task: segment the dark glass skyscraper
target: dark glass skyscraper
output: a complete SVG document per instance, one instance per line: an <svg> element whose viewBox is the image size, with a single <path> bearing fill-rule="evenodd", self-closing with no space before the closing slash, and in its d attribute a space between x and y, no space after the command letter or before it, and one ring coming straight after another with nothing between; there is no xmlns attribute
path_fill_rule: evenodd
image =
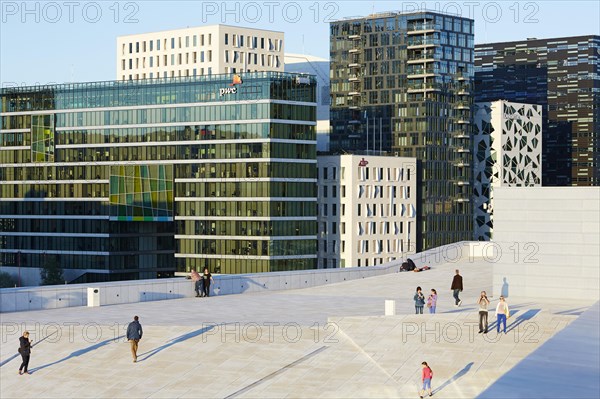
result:
<svg viewBox="0 0 600 399"><path fill-rule="evenodd" d="M416 157L419 163L419 214L417 232L417 249L421 250L472 238L471 195L471 117L474 39L473 20L456 16L430 12L398 13L392 12L342 20L331 23L330 49L331 59L331 127L330 148L332 152L382 151L395 156Z"/></svg>
<svg viewBox="0 0 600 399"><path fill-rule="evenodd" d="M596 186L600 184L600 65L600 35L585 36L545 39L529 39L520 41L482 44L476 45L475 58L475 99L479 102L502 100L542 105L543 109L542 185L547 186Z"/></svg>
<svg viewBox="0 0 600 399"><path fill-rule="evenodd" d="M150 278L207 266L216 274L307 269L316 268L316 84L313 77L273 72L260 72L235 75L216 75L191 78L72 84L1 89L0 174L0 267L37 269L56 260L68 273L67 280L92 281Z"/></svg>

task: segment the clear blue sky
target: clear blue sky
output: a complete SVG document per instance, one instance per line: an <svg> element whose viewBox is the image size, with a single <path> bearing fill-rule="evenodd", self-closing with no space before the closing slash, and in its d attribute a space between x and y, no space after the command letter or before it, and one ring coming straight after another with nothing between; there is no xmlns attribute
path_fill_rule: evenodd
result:
<svg viewBox="0 0 600 399"><path fill-rule="evenodd" d="M276 30L285 32L285 51L329 58L328 21L351 16L362 16L375 12L410 10L426 4L427 8L451 12L474 18L476 28L475 43L482 43L516 40L532 37L540 38L600 34L600 1L478 1L474 0L426 2L422 1L291 1L271 0L248 2L196 1L73 1L35 2L10 1L1 0L0 49L0 80L1 86L108 80L115 80L116 37L121 35L220 23Z"/></svg>

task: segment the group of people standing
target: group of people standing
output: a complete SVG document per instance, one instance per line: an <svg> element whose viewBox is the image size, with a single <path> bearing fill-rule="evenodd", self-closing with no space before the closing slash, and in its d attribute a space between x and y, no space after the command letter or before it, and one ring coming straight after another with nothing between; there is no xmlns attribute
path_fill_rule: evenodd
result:
<svg viewBox="0 0 600 399"><path fill-rule="evenodd" d="M210 289L210 285L213 280L211 273L209 271L208 267L205 267L202 276L195 270L191 270L191 278L194 283L194 289L196 293L196 297L209 297Z"/></svg>
<svg viewBox="0 0 600 399"><path fill-rule="evenodd" d="M438 295L436 289L431 289L430 295L425 300L425 297L420 286L416 290L414 297L415 307L415 314L423 314L423 310L425 306L429 309L429 314L435 314L436 310ZM456 270L456 274L453 279L451 286L451 290L453 290L453 295L455 299L455 306L460 306L462 302L459 297L459 293L463 291L462 275L461 277L458 270Z"/></svg>
<svg viewBox="0 0 600 399"><path fill-rule="evenodd" d="M414 295L415 311L416 314L423 314L423 310L426 305L430 314L435 314L436 310L438 296L436 289L431 289L431 293L426 300L421 287L418 286ZM479 309L479 333L488 333L488 308L490 302L485 291L482 291L477 302ZM501 324L503 327L503 331L506 335L506 326L507 320L510 316L509 308L504 296L500 296L500 300L496 307L497 331L499 334ZM459 270L455 270L455 274L451 286L455 303L455 307L459 307L463 303L459 296L463 289L463 280Z"/></svg>
<svg viewBox="0 0 600 399"><path fill-rule="evenodd" d="M414 297L416 314L423 314L423 310L426 304L430 314L434 314L436 310L437 302L437 292L435 289L431 289L431 293L426 300L421 287L419 286L416 290Z"/></svg>

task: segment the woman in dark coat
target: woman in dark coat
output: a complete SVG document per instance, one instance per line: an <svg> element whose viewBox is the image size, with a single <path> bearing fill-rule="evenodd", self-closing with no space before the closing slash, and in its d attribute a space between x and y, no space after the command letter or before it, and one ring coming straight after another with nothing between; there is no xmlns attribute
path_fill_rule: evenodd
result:
<svg viewBox="0 0 600 399"><path fill-rule="evenodd" d="M203 287L203 295L201 296L208 297L209 295L210 289L210 285L213 280L212 276L208 269L208 267L205 267L202 275Z"/></svg>
<svg viewBox="0 0 600 399"><path fill-rule="evenodd" d="M22 337L19 338L20 343L19 352L22 357L22 363L19 369L19 375L26 374L31 374L28 371L28 365L30 357L31 349L31 343L32 343L29 339L29 332L25 331Z"/></svg>

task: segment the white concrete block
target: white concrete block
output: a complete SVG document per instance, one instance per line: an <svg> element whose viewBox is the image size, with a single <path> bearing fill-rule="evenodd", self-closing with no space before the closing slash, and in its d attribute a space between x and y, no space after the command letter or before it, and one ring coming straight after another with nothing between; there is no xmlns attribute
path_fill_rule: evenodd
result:
<svg viewBox="0 0 600 399"><path fill-rule="evenodd" d="M396 312L396 301L394 300L385 300L385 316L395 316Z"/></svg>
<svg viewBox="0 0 600 399"><path fill-rule="evenodd" d="M43 304L45 301L42 296L34 290L30 290L23 299L23 305L26 307L22 310L38 310L43 309ZM19 310L19 303L21 300L17 296L17 310Z"/></svg>
<svg viewBox="0 0 600 399"><path fill-rule="evenodd" d="M13 312L17 310L16 303L17 297L16 293L12 292L8 292L6 293L0 293L0 312Z"/></svg>

